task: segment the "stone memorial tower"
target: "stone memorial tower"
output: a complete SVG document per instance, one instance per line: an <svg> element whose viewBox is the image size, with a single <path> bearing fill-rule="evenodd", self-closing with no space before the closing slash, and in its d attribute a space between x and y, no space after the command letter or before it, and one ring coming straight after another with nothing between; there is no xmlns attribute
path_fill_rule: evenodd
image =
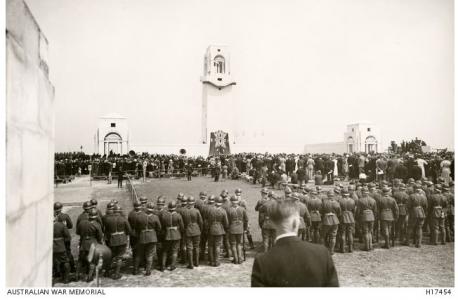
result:
<svg viewBox="0 0 458 300"><path fill-rule="evenodd" d="M235 109L232 91L232 86L236 84L231 76L229 47L225 46L218 46L211 45L207 49L204 61L204 74L201 79L203 85L202 100L202 134L201 141L205 144L210 144L210 155L230 153L230 144L235 143L235 118L234 113Z"/></svg>

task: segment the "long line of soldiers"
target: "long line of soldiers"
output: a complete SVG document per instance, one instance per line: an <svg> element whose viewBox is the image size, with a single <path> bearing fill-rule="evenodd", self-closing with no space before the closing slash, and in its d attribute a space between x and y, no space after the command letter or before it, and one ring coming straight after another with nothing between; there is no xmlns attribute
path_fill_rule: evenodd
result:
<svg viewBox="0 0 458 300"><path fill-rule="evenodd" d="M78 218L76 224L76 234L80 236L79 243L79 257L76 267L70 248L71 237L68 230L73 227L70 217L62 211L62 203L54 203L54 265L58 276L62 276L63 282L68 283L70 272L76 272L76 280L85 279L89 282L93 280L96 266L94 262L88 262L87 258L92 244L104 244L111 249L111 266L104 274L115 279L121 278L121 269L123 265L123 259L129 244L132 250L133 266L133 274L138 274L141 266L145 267L145 276L150 275L156 261L157 270L164 271L167 266L170 271L175 270L178 259L182 263L187 263L187 268L192 269L199 266L200 260L207 259L209 265L216 267L220 265L221 250L223 245L226 258L232 257L233 264L241 264L245 259L245 235L248 240L251 248L255 248L249 231L245 200L241 199L241 189L235 189L235 195L229 196L228 190L223 190L218 198L201 191L199 199L179 193L177 199L167 202L165 196L159 196L155 204L144 197L140 197L139 201L134 203L134 209L126 217L120 205L114 200L108 203L104 216L97 208L97 201L93 199L82 204L84 211Z"/></svg>
<svg viewBox="0 0 458 300"><path fill-rule="evenodd" d="M354 251L354 234L363 245L362 250L369 251L374 249L373 243L378 243L380 233L384 241L383 248L394 247L396 238L404 245L409 246L412 239L416 247L421 247L423 232L423 228L430 231L430 244L437 245L439 241L443 244L453 241L454 231L454 193L447 184L434 184L428 181L416 181L409 179L408 183L404 184L399 180L394 180L392 185L385 181L380 184L351 184L347 187L339 186L324 193L320 186L311 189L304 185L300 187L301 191L293 193L290 187L285 188L285 198L291 198L298 202L301 221L298 234L302 239L315 243L324 243L332 255L336 248L342 253ZM273 192L264 188L260 191L262 196L256 205L255 210L259 212L259 225L262 229L264 251L268 251L273 245L275 238L275 232L273 224L269 221L269 207L278 199Z"/></svg>

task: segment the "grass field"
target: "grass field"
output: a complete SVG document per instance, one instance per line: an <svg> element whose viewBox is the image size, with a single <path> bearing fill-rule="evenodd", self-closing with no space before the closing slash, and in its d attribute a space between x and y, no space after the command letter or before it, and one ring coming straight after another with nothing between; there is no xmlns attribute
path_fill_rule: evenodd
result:
<svg viewBox="0 0 458 300"><path fill-rule="evenodd" d="M261 235L257 222L257 214L253 209L260 196L260 186L238 181L229 180L220 182L214 182L209 178L194 178L189 182L184 179L154 179L147 182L134 181L138 194L155 200L159 195L165 195L168 200L175 199L179 191L197 198L200 191L206 191L210 194L218 195L225 188L232 194L237 186L243 189L242 197L248 202L248 213L250 221L250 228L255 241L256 249L247 251L247 261L241 265L234 265L224 260L222 265L217 268L206 266L204 262L198 269L190 270L181 265L173 272L167 271L163 273L156 271L149 277L131 275L131 260L127 259L123 278L117 281L107 278L102 278L102 286L157 287L169 287L173 286L190 287L250 287L250 275L254 257L257 251L262 251L261 242ZM389 250L381 249L377 244L375 250L371 252L358 251L360 245L356 243L356 252L344 254L336 253L333 257L337 270L341 287L449 287L454 285L454 243L449 243L444 246L423 245L422 248L409 247L396 245L396 247ZM99 200L100 208L104 209L107 202L112 199L117 199L127 212L132 209L127 190L123 189L117 189L115 184L108 185L103 182L99 182L92 185L90 196ZM66 210L74 221L81 211L80 207L67 206ZM73 282L65 286L81 286L94 285L82 282ZM72 242L73 252L76 258L77 252L77 237ZM64 286L59 282L54 286ZM67 194L68 195L79 192L75 191ZM59 197L70 197L63 194ZM282 191L276 191L279 195ZM59 201L66 199L55 199Z"/></svg>

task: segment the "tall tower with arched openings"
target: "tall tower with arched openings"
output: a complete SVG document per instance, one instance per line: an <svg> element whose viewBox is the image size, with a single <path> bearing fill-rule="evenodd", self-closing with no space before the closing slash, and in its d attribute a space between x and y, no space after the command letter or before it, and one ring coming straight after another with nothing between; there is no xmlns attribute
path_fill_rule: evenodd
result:
<svg viewBox="0 0 458 300"><path fill-rule="evenodd" d="M204 60L204 73L201 79L203 85L202 98L202 135L201 139L202 143L210 145L210 155L216 154L212 150L212 145L220 146L219 148L221 154L230 152L229 145L235 143L235 111L232 87L236 82L231 78L230 57L229 47L225 46L212 45L207 48ZM225 144L221 141L229 141Z"/></svg>

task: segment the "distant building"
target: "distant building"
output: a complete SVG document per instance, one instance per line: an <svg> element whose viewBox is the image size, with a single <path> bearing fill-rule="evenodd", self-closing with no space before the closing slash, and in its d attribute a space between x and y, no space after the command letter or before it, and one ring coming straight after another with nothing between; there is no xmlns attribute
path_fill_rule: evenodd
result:
<svg viewBox="0 0 458 300"><path fill-rule="evenodd" d="M345 148L347 153L361 152L370 153L372 152L377 153L383 150L382 149L380 143L380 133L377 127L372 123L365 121L347 125L347 130L344 135Z"/></svg>
<svg viewBox="0 0 458 300"><path fill-rule="evenodd" d="M304 149L304 153L334 153L338 154L359 152L372 153L370 152L377 153L382 151L380 131L372 122L363 121L347 125L347 129L344 135L344 141L339 142L312 144L305 145Z"/></svg>
<svg viewBox="0 0 458 300"><path fill-rule="evenodd" d="M102 155L107 155L111 152L115 154L127 154L129 151L129 133L127 120L128 119L118 114L113 113L99 118L98 128L95 137L95 152Z"/></svg>

